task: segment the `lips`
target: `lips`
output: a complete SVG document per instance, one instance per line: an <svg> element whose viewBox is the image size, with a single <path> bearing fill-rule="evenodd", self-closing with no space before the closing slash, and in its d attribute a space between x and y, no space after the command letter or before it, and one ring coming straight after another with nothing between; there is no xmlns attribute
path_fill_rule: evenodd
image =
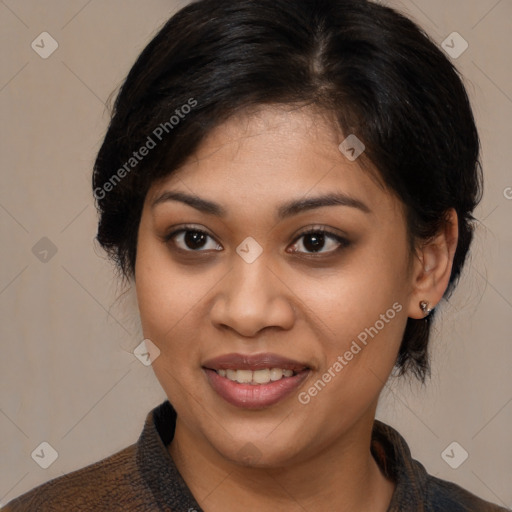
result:
<svg viewBox="0 0 512 512"><path fill-rule="evenodd" d="M228 403L237 407L247 409L261 409L277 403L286 398L304 382L311 370L305 363L293 360L271 353L253 355L235 354L226 354L203 362L203 370L212 389ZM237 374L239 370L245 374L260 371L278 369L283 370L282 377L274 381L260 384L255 382L247 383L240 383L227 377L228 370Z"/></svg>
<svg viewBox="0 0 512 512"><path fill-rule="evenodd" d="M280 368L286 370L291 370L295 372L299 372L308 368L308 364L285 358L285 357L270 353L254 354L255 355L233 353L219 356L215 358L205 361L202 366L207 369L216 370L222 369L241 370L250 370L254 371L267 368Z"/></svg>

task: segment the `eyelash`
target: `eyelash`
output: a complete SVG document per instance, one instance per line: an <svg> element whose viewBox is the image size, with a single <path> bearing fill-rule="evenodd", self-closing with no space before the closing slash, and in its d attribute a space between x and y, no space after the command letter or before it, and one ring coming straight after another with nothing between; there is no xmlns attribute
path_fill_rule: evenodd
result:
<svg viewBox="0 0 512 512"><path fill-rule="evenodd" d="M349 240L322 227L313 227L297 235L292 244L292 246L297 244L301 238L312 234L321 235L334 240L339 243L339 247L333 250L322 252L312 252L292 251L295 253L308 255L307 256L316 258L327 257L322 255L332 256L332 255L349 246L350 244ZM167 243L171 242L173 238L179 234L189 232L198 233L206 236L215 241L214 237L207 232L192 225L186 225L178 229L171 232L163 237L164 242ZM177 248L178 251L189 253L196 253L209 252L204 250L197 250Z"/></svg>

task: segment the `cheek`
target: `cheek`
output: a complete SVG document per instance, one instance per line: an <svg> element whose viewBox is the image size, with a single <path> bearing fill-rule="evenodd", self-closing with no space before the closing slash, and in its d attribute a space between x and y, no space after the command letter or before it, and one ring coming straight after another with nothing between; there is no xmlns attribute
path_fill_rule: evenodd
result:
<svg viewBox="0 0 512 512"><path fill-rule="evenodd" d="M318 332L311 335L322 342L314 345L315 351L322 352L322 364L313 380L299 397L300 404L306 404L310 417L326 418L339 413L339 422L349 421L362 415L377 399L394 366L407 320L406 311L393 286L373 286L373 279L351 279L347 277L339 282L344 288L329 286L331 298L326 289L320 297L314 294L304 298L328 328L323 329L325 336L320 336ZM339 426L330 425L331 432L334 436Z"/></svg>
<svg viewBox="0 0 512 512"><path fill-rule="evenodd" d="M157 251L153 252L146 247L141 251L138 263L136 282L137 297L144 338L150 339L160 350L159 356L152 363L153 371L166 394L173 402L175 406L186 403L185 398L190 392L194 393L194 383L193 376L197 370L196 363L200 360L199 347L193 342L197 335L197 324L195 317L200 317L201 300L206 288L196 291L193 285L194 281L172 267Z"/></svg>
<svg viewBox="0 0 512 512"><path fill-rule="evenodd" d="M190 293L190 289L184 286L184 276L178 272L172 272L169 256L165 254L162 243L148 235L141 229L138 242L135 278L136 293L144 336L152 340L163 351L166 347L166 340L172 338L174 329L179 325L179 320L184 317L190 308L194 298Z"/></svg>
<svg viewBox="0 0 512 512"><path fill-rule="evenodd" d="M332 400L345 402L348 396L372 396L384 385L395 362L407 320L406 307L408 298L407 263L406 244L386 245L384 237L357 253L357 257L347 261L345 266L323 281L311 282L302 288L301 301L307 305L312 319L318 318L323 334L311 333L322 341L323 363L322 373L331 370L330 375L335 374L325 398L332 393Z"/></svg>
<svg viewBox="0 0 512 512"><path fill-rule="evenodd" d="M190 308L190 304L194 299L189 288L185 286L186 276L177 270L164 243L157 239L150 231L149 221L144 222L144 216L139 231L138 237L137 254L135 270L135 282L138 305L145 336L149 337L154 336L158 338L164 333L170 331L178 320L185 315L186 310Z"/></svg>
<svg viewBox="0 0 512 512"><path fill-rule="evenodd" d="M340 363L334 371L352 383L359 383L373 377L386 381L395 361L407 320L404 296L396 291L392 284L386 285L382 282L375 287L372 280L354 279L340 279L338 288L335 281L330 283L328 288L324 288L321 293L313 293L301 297L311 311L312 324L317 323L322 331L312 332L312 336L322 343L321 349L323 353L323 372L333 367L336 362ZM316 323L317 318L322 321ZM342 358L341 364L338 357Z"/></svg>
<svg viewBox="0 0 512 512"><path fill-rule="evenodd" d="M393 304L398 303L404 308L404 303L407 297L407 284L405 268L405 259L403 254L390 254L380 257L375 255L384 253L371 250L357 252L353 258L330 275L320 278L301 277L302 284L299 288L296 284L292 287L302 303L308 306L304 311L310 311L310 316L321 320L327 332L335 339L345 339L349 336L355 336L366 328L372 326L389 310L389 316L394 321L397 316L397 305L393 310ZM290 283L298 282L298 276L290 277Z"/></svg>
<svg viewBox="0 0 512 512"><path fill-rule="evenodd" d="M186 331L191 329L194 324L193 319L202 305L201 301L205 294L205 286L195 287L194 280L188 279L182 274L178 272L171 272L164 267L159 267L153 259L152 264L139 273L136 284L139 309L144 335L152 340L164 349L171 343L175 344L181 340L185 341L191 338Z"/></svg>
<svg viewBox="0 0 512 512"><path fill-rule="evenodd" d="M200 359L200 347L195 342L201 329L205 328L205 322L208 318L208 298L223 275L223 269L217 268L199 270L193 266L179 265L174 261L164 245L153 237L140 233L136 265L136 277L135 282L138 305L144 337L150 339L160 350L160 356L153 365L155 372L171 369L183 376L190 372L196 371L197 367L187 362L197 363Z"/></svg>

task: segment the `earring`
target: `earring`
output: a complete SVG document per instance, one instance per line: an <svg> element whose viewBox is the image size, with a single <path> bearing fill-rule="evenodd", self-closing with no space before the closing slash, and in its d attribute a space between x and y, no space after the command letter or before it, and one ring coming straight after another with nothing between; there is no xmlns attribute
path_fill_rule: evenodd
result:
<svg viewBox="0 0 512 512"><path fill-rule="evenodd" d="M435 308L430 308L429 306L429 302L422 300L421 302L420 300L419 306L423 313L427 316L431 313L430 312Z"/></svg>

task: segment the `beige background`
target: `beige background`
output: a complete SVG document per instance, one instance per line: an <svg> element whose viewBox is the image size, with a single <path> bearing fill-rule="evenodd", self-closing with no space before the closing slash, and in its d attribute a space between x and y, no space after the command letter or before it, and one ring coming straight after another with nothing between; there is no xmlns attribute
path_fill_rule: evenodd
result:
<svg viewBox="0 0 512 512"><path fill-rule="evenodd" d="M131 352L142 340L132 291L117 301L120 291L110 265L94 242L96 218L90 187L90 170L108 121L104 103L125 76L137 55L180 4L170 0L46 0L5 0L0 3L1 51L0 103L2 112L1 145L0 227L2 263L0 273L1 347L0 433L0 504L50 479L105 457L138 440L147 412L166 398L150 368L141 364ZM441 308L433 343L433 377L425 388L413 383L391 381L384 391L377 417L396 427L409 442L413 456L422 462L431 474L457 483L487 500L512 506L512 392L510 380L512 291L511 250L512 188L511 160L512 74L510 54L512 43L512 0L405 0L386 2L407 12L439 43L455 30L467 40L470 48L455 61L468 85L481 135L486 185L484 199L477 211L479 226L470 263L455 296ZM42 31L48 31L60 46L48 59L42 59L30 46ZM30 454L45 440L58 452L58 459L47 469L39 468ZM458 469L451 469L440 454L455 440L470 454ZM51 240L57 251L45 264L31 250L43 236Z"/></svg>

